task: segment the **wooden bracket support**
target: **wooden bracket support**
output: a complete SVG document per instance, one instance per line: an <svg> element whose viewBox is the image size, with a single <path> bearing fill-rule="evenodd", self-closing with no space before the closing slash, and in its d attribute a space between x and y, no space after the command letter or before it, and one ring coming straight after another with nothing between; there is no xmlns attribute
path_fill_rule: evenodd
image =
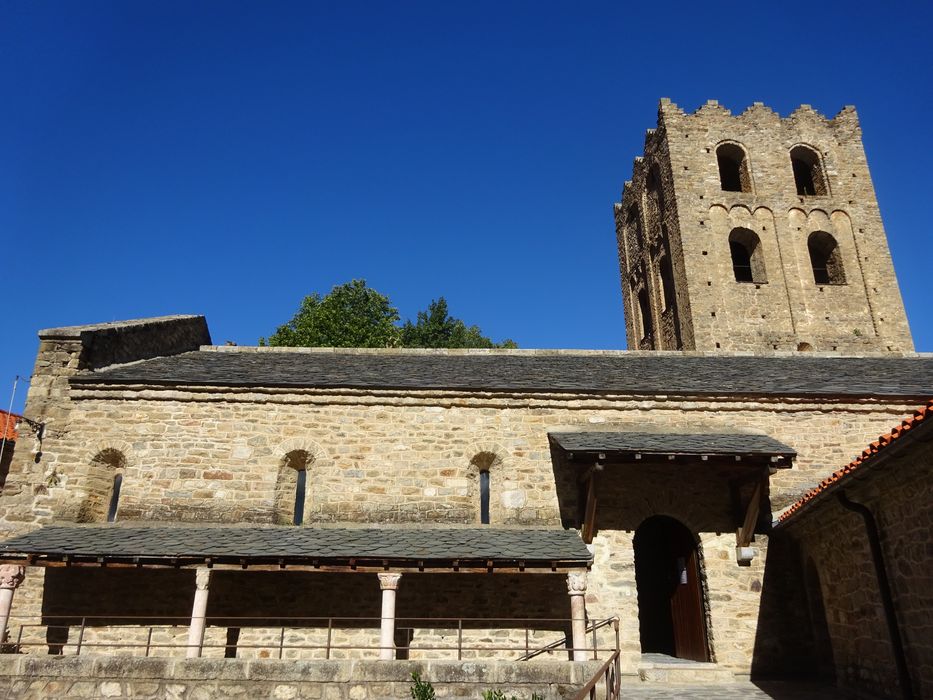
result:
<svg viewBox="0 0 933 700"><path fill-rule="evenodd" d="M748 547L754 535L755 527L759 516L762 499L764 492L765 479L768 477L764 477L756 483L751 497L746 507L742 524L737 531L736 535L737 547Z"/></svg>
<svg viewBox="0 0 933 700"><path fill-rule="evenodd" d="M586 480L586 498L581 536L586 545L591 543L596 533L596 523L597 501L598 496L597 489L598 474L603 467L597 463L592 470L588 473Z"/></svg>

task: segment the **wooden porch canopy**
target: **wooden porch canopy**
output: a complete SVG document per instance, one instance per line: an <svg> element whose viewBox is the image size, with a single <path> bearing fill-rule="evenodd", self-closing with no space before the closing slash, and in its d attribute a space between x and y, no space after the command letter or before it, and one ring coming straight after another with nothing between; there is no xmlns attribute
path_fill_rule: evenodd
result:
<svg viewBox="0 0 933 700"><path fill-rule="evenodd" d="M607 467L631 467L649 462L676 468L680 477L685 470L700 466L713 470L727 481L736 518L738 548L748 547L758 524L762 502L767 496L769 475L777 468L790 468L797 454L792 448L766 435L750 433L685 433L618 431L580 431L576 432L551 432L548 437L553 448L562 453L568 462L579 466L582 510L580 519L583 542L591 543L596 531L599 473ZM743 487L750 483L756 484L747 498L741 499Z"/></svg>
<svg viewBox="0 0 933 700"><path fill-rule="evenodd" d="M48 526L0 543L0 563L52 567L72 566L188 568L205 566L216 569L301 570L340 572L363 572L564 573L591 567L591 555L575 531L558 529L456 528L390 528L285 527L134 525L112 524L81 526Z"/></svg>

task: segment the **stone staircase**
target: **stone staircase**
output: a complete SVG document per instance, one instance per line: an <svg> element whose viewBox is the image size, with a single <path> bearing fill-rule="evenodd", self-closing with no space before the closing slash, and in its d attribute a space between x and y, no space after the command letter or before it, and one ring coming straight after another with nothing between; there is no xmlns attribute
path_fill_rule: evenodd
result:
<svg viewBox="0 0 933 700"><path fill-rule="evenodd" d="M714 663L685 660L658 653L648 653L642 655L638 668L638 676L642 681L675 684L706 685L714 685L734 682L734 677L731 671Z"/></svg>

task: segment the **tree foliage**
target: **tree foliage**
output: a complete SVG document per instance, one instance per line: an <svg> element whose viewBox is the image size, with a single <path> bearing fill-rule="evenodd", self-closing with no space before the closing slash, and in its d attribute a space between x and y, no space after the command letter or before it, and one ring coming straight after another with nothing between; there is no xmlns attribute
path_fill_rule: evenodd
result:
<svg viewBox="0 0 933 700"><path fill-rule="evenodd" d="M345 284L336 286L325 296L316 293L304 298L297 312L289 322L281 326L268 339L260 338L260 345L319 347L363 347L462 348L516 348L516 344L509 339L498 345L483 334L477 325L470 326L449 314L447 302L443 297L433 300L427 310L418 312L415 322L407 321L399 327L400 314L387 297L368 287L365 280L353 280Z"/></svg>
<svg viewBox="0 0 933 700"><path fill-rule="evenodd" d="M323 298L317 292L304 298L297 312L289 322L281 326L268 339L268 345L275 346L329 347L363 347L367 348L394 347L399 345L400 330L396 325L400 318L398 312L387 297L368 287L364 280L354 280L335 287ZM260 345L265 345L267 340L260 338Z"/></svg>
<svg viewBox="0 0 933 700"><path fill-rule="evenodd" d="M514 348L518 346L512 341L508 340L498 345L483 334L477 325L467 326L462 320L449 316L448 305L443 296L430 303L427 310L418 312L416 322L406 321L401 330L401 339L403 347L418 348Z"/></svg>

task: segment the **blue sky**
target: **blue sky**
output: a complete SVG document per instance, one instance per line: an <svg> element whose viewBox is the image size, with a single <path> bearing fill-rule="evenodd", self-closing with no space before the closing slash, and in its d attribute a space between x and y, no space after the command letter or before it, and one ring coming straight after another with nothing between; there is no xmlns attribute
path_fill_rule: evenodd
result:
<svg viewBox="0 0 933 700"><path fill-rule="evenodd" d="M933 351L933 315L927 302L933 243L927 220L933 180L933 74L927 32L933 18L931 3L808 3L294 2L53 2L8 0L0 6L0 219L5 306L0 347L0 405L5 407L14 375L31 373L38 328L174 313L204 313L216 342L254 343L292 315L303 295L358 277L392 298L405 318L444 294L453 313L497 339L512 337L523 347L622 348L625 343L612 210L664 95L691 111L711 97L736 112L759 100L785 115L804 102L831 116L847 103L858 106L868 157L918 350Z"/></svg>

